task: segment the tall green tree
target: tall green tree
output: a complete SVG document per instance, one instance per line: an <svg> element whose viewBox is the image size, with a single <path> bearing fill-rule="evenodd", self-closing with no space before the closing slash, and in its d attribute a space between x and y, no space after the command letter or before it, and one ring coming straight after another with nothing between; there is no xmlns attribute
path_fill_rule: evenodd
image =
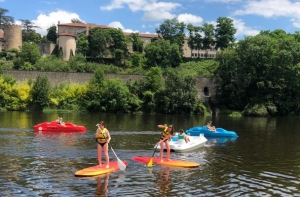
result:
<svg viewBox="0 0 300 197"><path fill-rule="evenodd" d="M40 34L36 32L34 28L40 28L34 24L34 23L27 19L20 19L22 23L22 41L25 42L32 42L37 44L41 42L41 38L42 39Z"/></svg>
<svg viewBox="0 0 300 197"><path fill-rule="evenodd" d="M201 29L204 35L202 39L202 49L205 50L206 50L206 58L207 56L207 51L211 49L212 49L212 48L214 44L214 26L211 24L205 22L202 26Z"/></svg>
<svg viewBox="0 0 300 197"><path fill-rule="evenodd" d="M199 50L202 48L202 41L203 43L201 32L202 34L201 27L192 25L193 24L188 24L187 28L189 32L188 45L190 47L191 51L192 54L194 49L198 51L197 54L199 54ZM198 58L198 55L197 56Z"/></svg>
<svg viewBox="0 0 300 197"><path fill-rule="evenodd" d="M50 82L47 76L44 76L38 75L35 82L34 83L31 92L33 109L36 110L41 111L46 107L49 105L49 96L51 88L50 86Z"/></svg>
<svg viewBox="0 0 300 197"><path fill-rule="evenodd" d="M162 38L166 40L169 40L171 44L176 44L182 49L184 43L185 31L184 33L186 25L185 26L184 22L179 22L177 18L173 18L173 19L170 20L170 19L165 20L162 24L160 24L159 28L156 29L156 33L158 34L159 38Z"/></svg>
<svg viewBox="0 0 300 197"><path fill-rule="evenodd" d="M215 30L216 48L219 49L217 48L223 49L228 48L233 46L235 41L235 37L234 36L236 32L236 29L234 28L233 21L231 18L223 17L219 17L217 20L217 24Z"/></svg>
<svg viewBox="0 0 300 197"><path fill-rule="evenodd" d="M47 29L47 36L46 34L47 40L48 40L53 43L56 44L57 39L58 35L57 33L57 29L56 25L53 25Z"/></svg>
<svg viewBox="0 0 300 197"><path fill-rule="evenodd" d="M181 50L178 46L177 44L170 44L170 41L162 39L149 43L151 44L146 45L145 50L145 55L148 67L159 66L163 68L172 67L177 67L182 61L182 57Z"/></svg>
<svg viewBox="0 0 300 197"><path fill-rule="evenodd" d="M77 53L80 53L85 56L88 54L89 47L89 43L86 36L84 35L86 34L81 34L78 36L77 43L77 48L76 46Z"/></svg>
<svg viewBox="0 0 300 197"><path fill-rule="evenodd" d="M6 25L13 24L14 22L14 17L10 16L6 16L6 13L10 12L9 11L9 10L2 8L0 8L0 29L3 29L3 26Z"/></svg>
<svg viewBox="0 0 300 197"><path fill-rule="evenodd" d="M108 48L111 44L113 40L112 39L110 35L106 30L99 28L94 28L90 30L88 38L89 46L89 55L92 57L103 59L104 56L108 56L110 53L109 48Z"/></svg>

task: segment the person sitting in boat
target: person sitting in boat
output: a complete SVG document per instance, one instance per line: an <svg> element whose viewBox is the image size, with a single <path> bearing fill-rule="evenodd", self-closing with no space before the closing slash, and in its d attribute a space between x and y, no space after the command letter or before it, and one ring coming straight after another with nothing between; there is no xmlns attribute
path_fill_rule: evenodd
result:
<svg viewBox="0 0 300 197"><path fill-rule="evenodd" d="M182 128L181 130L180 128L179 133L178 139L184 139L186 143L190 142L190 140L188 136L188 134L187 136Z"/></svg>
<svg viewBox="0 0 300 197"><path fill-rule="evenodd" d="M212 121L207 122L207 125L206 126L208 130L216 133L217 132L215 126L212 126Z"/></svg>
<svg viewBox="0 0 300 197"><path fill-rule="evenodd" d="M65 126L65 122L64 124L62 117L60 117L58 123L59 124L63 126Z"/></svg>
<svg viewBox="0 0 300 197"><path fill-rule="evenodd" d="M56 121L58 125L59 123L60 125L60 118L58 116Z"/></svg>

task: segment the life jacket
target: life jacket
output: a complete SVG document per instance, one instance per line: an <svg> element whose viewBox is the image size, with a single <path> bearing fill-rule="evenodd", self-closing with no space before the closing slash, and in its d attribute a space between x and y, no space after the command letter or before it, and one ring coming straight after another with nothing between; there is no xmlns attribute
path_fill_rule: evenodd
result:
<svg viewBox="0 0 300 197"><path fill-rule="evenodd" d="M108 135L107 134L107 130L105 127L102 131L100 128L97 130L100 130L100 132L97 131L98 133L96 137L98 141L104 142L107 141Z"/></svg>
<svg viewBox="0 0 300 197"><path fill-rule="evenodd" d="M162 139L163 138L169 135L170 133L168 131L168 126L165 126L165 128L161 134Z"/></svg>

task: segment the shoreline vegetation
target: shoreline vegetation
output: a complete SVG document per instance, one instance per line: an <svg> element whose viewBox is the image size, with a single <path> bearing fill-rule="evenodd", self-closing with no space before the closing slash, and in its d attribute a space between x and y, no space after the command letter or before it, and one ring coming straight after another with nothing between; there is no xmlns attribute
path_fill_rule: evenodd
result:
<svg viewBox="0 0 300 197"><path fill-rule="evenodd" d="M0 107L9 111L43 111L44 109L98 112L129 113L194 114L206 115L211 112L238 117L243 116L300 116L300 32L287 33L279 28L273 31L265 30L254 36L249 36L237 41L234 36L236 32L232 19L224 17L219 17L214 26L205 22L202 26L196 26L179 22L177 18L166 20L155 30L158 36L145 45L136 32L126 37L121 29L111 29L92 28L87 36L84 31L76 40L76 52L70 51L69 61L63 61L63 51L56 42L58 37L56 24L47 29L47 35L42 36L34 31L34 23L29 20L22 20L22 46L18 49L7 49L0 52ZM87 84L78 84L64 83L51 87L48 77L38 76L35 81L30 80L17 83L15 78L1 74L4 69L10 69L31 71L80 72L94 73L94 77ZM209 99L203 101L198 99L195 87L195 81L197 76L214 78L216 86L214 100ZM119 78L105 79L105 73L134 74L144 75L146 79L123 83ZM42 43L54 43L56 47L51 55L41 56L38 45ZM1 8L0 21L2 25L14 24L13 17L6 16L8 10ZM183 53L183 45L186 41L191 51L191 58L184 58ZM216 58L209 58L208 51L216 51ZM200 50L207 53L199 54ZM76 23L81 22L74 19Z"/></svg>

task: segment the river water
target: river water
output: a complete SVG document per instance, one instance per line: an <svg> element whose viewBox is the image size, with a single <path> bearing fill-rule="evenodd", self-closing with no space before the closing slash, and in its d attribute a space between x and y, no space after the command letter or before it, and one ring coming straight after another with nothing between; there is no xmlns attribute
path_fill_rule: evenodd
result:
<svg viewBox="0 0 300 197"><path fill-rule="evenodd" d="M105 114L47 112L46 113L24 112L0 112L0 196L102 196L155 196L159 197L164 196L256 196L300 196L300 118L296 117L276 118L234 118L221 116L213 117L174 115ZM165 123L173 124L176 130L181 128L186 129L195 126L201 126L212 119L215 126L234 131L240 136L236 139L210 139L205 146L196 151L187 153L171 153L171 158L182 159L201 163L200 168L190 169L173 168L160 166L147 167L130 159L134 156L152 156L154 149L154 145L161 134L156 125ZM74 176L75 171L97 164L96 144L94 140L95 124L101 120L105 121L112 137L111 145L120 159L126 160L129 164L124 172L120 171L97 177L87 178L79 178ZM64 121L86 126L87 133L45 133L34 132L32 127L36 124L41 122L55 120L58 116L63 117ZM111 160L116 160L111 150L109 152Z"/></svg>

